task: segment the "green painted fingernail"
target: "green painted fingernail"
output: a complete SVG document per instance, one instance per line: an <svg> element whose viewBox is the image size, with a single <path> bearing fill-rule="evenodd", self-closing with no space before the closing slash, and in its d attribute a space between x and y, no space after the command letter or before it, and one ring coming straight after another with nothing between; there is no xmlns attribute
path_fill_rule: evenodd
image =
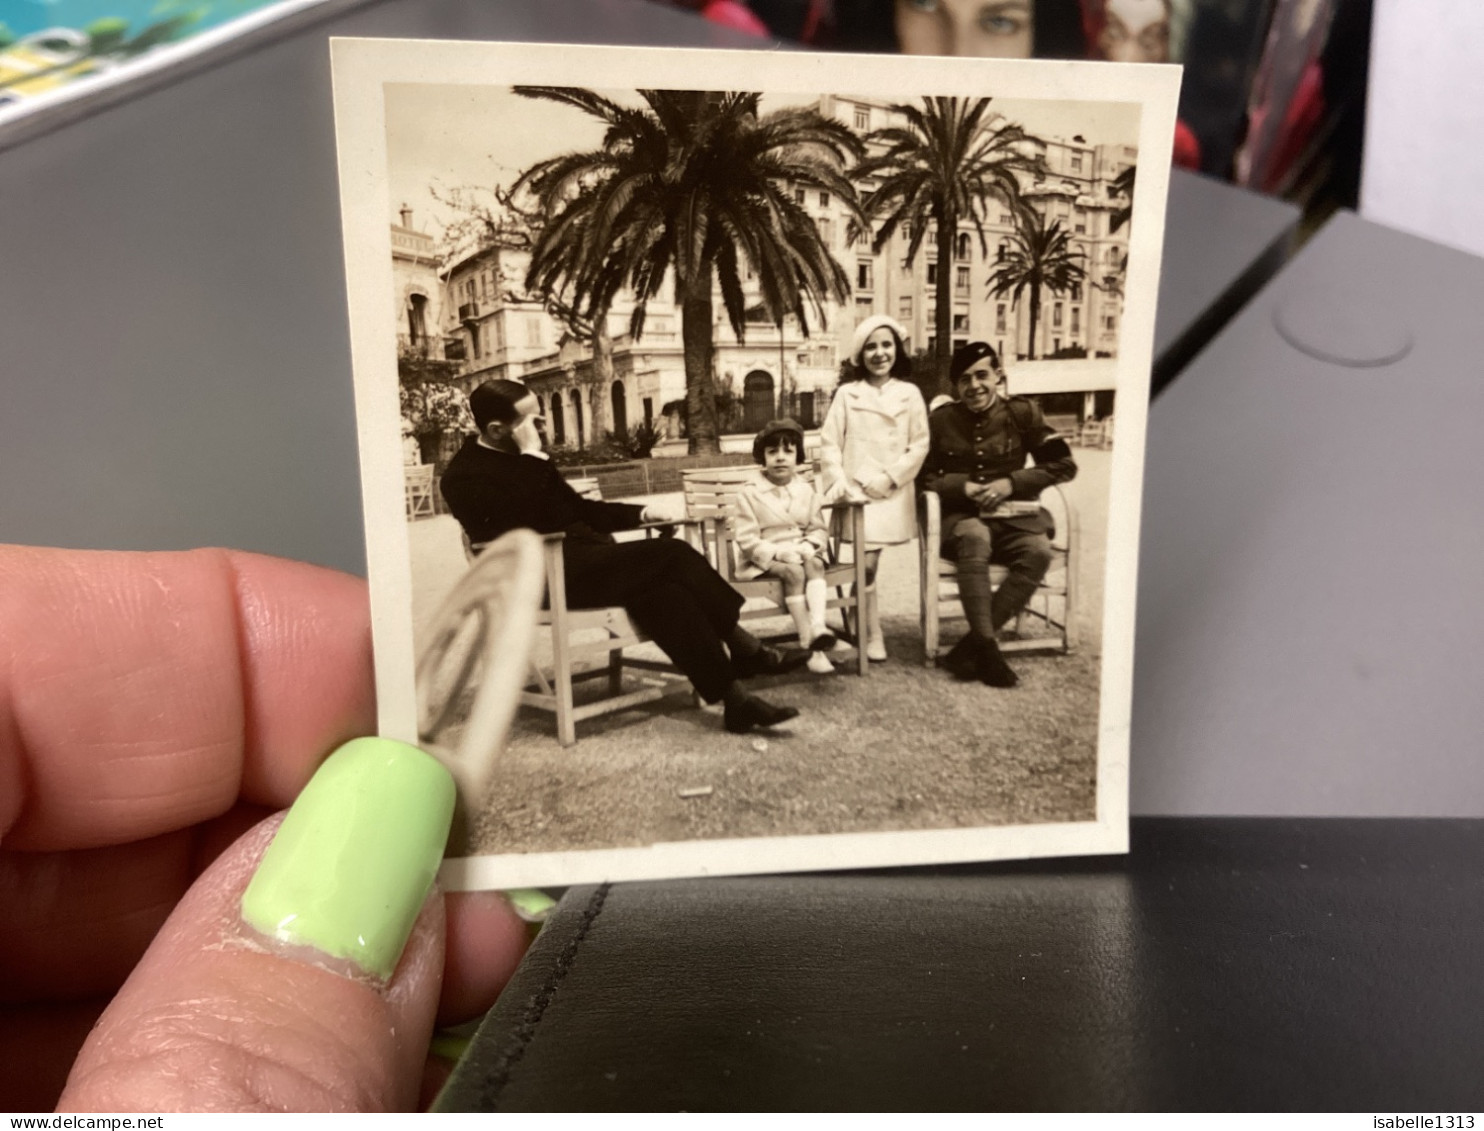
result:
<svg viewBox="0 0 1484 1131"><path fill-rule="evenodd" d="M508 889L503 893L520 918L528 923L540 924L546 919L551 909L556 906L556 901L540 889Z"/></svg>
<svg viewBox="0 0 1484 1131"><path fill-rule="evenodd" d="M430 1044L429 1049L430 1054L451 1062L457 1063L467 1051L472 1042L472 1037L441 1032L435 1034Z"/></svg>
<svg viewBox="0 0 1484 1131"><path fill-rule="evenodd" d="M394 971L439 866L449 832L456 796L453 778L441 764L418 748L384 738L360 738L344 744L325 761L290 809L243 895L242 916L253 929L287 944L311 947L334 958L348 960L370 974L387 979Z"/></svg>

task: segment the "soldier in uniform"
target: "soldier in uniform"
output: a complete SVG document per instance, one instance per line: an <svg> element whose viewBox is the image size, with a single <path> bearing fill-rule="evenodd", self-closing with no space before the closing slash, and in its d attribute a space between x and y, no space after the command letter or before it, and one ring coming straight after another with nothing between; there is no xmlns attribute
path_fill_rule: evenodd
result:
<svg viewBox="0 0 1484 1131"><path fill-rule="evenodd" d="M984 342L970 342L952 355L950 374L958 400L938 408L930 417L931 449L917 483L942 497L943 556L956 562L960 597L971 630L946 656L944 666L961 679L977 678L993 687L1012 687L1019 681L996 644L996 633L1025 607L1052 562L1052 517L1043 509L1027 514L996 515L995 509L1008 500L1036 501L1046 487L1073 479L1077 470L1068 444L1047 425L1037 404L1028 398L1003 396L1004 374L995 350ZM1005 565L1009 574L997 590L990 590L989 564Z"/></svg>

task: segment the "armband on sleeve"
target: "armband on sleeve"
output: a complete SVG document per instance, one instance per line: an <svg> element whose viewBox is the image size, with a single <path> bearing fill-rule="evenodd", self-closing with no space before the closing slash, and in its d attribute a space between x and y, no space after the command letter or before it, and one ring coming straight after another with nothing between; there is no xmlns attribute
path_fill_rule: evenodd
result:
<svg viewBox="0 0 1484 1131"><path fill-rule="evenodd" d="M1042 464L1059 460L1072 458L1072 452L1070 446L1064 438L1059 436L1053 436L1031 453L1038 464Z"/></svg>

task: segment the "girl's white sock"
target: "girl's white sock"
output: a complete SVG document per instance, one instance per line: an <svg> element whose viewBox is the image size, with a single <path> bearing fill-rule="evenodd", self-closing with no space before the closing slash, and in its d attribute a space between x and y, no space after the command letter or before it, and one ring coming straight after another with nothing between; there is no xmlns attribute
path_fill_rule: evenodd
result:
<svg viewBox="0 0 1484 1131"><path fill-rule="evenodd" d="M785 596L785 603L794 620L799 636L800 645L807 648L813 639L813 634L811 630L810 615L806 605L806 595Z"/></svg>
<svg viewBox="0 0 1484 1131"><path fill-rule="evenodd" d="M826 632L826 613L828 605L827 583L821 578L807 580L805 588L805 598L807 606L812 639Z"/></svg>

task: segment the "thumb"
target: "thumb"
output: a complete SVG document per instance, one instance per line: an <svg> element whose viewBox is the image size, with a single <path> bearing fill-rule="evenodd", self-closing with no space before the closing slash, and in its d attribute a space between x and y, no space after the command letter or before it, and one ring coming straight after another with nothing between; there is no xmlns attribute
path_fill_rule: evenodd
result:
<svg viewBox="0 0 1484 1131"><path fill-rule="evenodd" d="M454 785L446 770L420 749L380 739L358 739L340 748L322 766L286 816L263 822L228 849L189 890L94 1029L73 1068L58 1110L225 1111L406 1110L414 1106L439 997L444 951L444 900L431 888L453 813Z"/></svg>

